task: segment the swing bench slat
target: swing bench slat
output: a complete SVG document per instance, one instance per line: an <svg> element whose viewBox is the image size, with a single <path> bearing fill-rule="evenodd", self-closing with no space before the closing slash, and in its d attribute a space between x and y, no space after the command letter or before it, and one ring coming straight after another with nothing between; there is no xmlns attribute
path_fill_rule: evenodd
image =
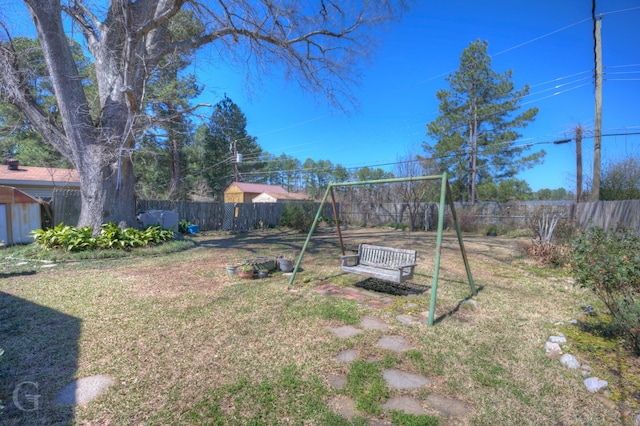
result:
<svg viewBox="0 0 640 426"><path fill-rule="evenodd" d="M358 244L358 255L349 255L341 256L341 267L343 271L397 283L400 283L413 277L414 269L416 265L417 251L413 250L393 248L366 244Z"/></svg>

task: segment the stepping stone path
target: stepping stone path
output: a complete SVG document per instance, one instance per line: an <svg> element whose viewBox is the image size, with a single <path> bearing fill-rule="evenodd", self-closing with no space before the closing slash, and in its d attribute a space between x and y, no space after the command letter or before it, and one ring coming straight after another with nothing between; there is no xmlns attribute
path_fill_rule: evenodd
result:
<svg viewBox="0 0 640 426"><path fill-rule="evenodd" d="M349 349L349 350L342 351L336 358L337 361L342 362L349 363L357 359L358 351L353 349Z"/></svg>
<svg viewBox="0 0 640 426"><path fill-rule="evenodd" d="M330 330L330 331L334 333L337 337L342 338L349 338L361 333L362 333L362 330L356 328L351 326L344 326L335 328L329 327L326 328Z"/></svg>
<svg viewBox="0 0 640 426"><path fill-rule="evenodd" d="M422 376L395 369L391 369L382 371L383 377L390 388L401 390L419 388L431 384L431 380Z"/></svg>
<svg viewBox="0 0 640 426"><path fill-rule="evenodd" d="M449 417L464 416L470 412L470 408L462 402L432 393L426 398L422 400L409 396L398 396L387 400L381 407L385 410L401 410L408 414L422 415L431 413L425 407L430 407ZM423 376L396 369L382 370L382 375L387 385L392 389L403 391L423 388L432 384L432 380ZM331 327L325 327L340 339L348 339L361 333L366 330L388 331L389 325L374 316L365 316L359 324L362 329L353 326ZM343 395L336 395L328 401L329 407L336 413L350 420L359 414L355 406L355 401L350 397ZM396 335L384 335L375 344L380 348L400 353L410 349L409 343L404 337ZM334 389L343 389L347 381L346 374L333 374L326 379ZM341 351L336 357L337 362L349 363L357 359L359 351L352 349ZM371 425L386 425L386 422L372 421Z"/></svg>
<svg viewBox="0 0 640 426"><path fill-rule="evenodd" d="M397 352L403 352L409 349L409 346L407 341L404 337L400 336L395 336L384 336L377 341L376 345L379 347Z"/></svg>
<svg viewBox="0 0 640 426"><path fill-rule="evenodd" d="M83 405L94 399L113 383L113 379L111 377L103 375L97 375L79 379L69 384L59 391L55 399L55 403L62 406Z"/></svg>
<svg viewBox="0 0 640 426"><path fill-rule="evenodd" d="M383 409L388 410L401 410L408 414L419 415L424 415L429 413L418 401L411 397L402 396L400 397L391 398L385 402L382 406Z"/></svg>
<svg viewBox="0 0 640 426"><path fill-rule="evenodd" d="M431 406L439 411L443 414L447 416L463 416L469 413L470 409L464 404L459 401L452 399L445 398L436 394L431 394L426 398L426 402Z"/></svg>

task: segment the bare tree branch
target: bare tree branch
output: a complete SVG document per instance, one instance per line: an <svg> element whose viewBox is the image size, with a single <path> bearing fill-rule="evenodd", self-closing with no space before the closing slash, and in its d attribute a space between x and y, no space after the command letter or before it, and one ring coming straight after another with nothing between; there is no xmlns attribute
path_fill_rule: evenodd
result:
<svg viewBox="0 0 640 426"><path fill-rule="evenodd" d="M41 108L31 93L30 88L20 64L19 55L13 45L11 37L4 23L0 23L7 36L7 43L0 43L0 67L1 97L11 104L17 107L46 141L56 148L67 159L72 160L71 150L63 130L58 127Z"/></svg>

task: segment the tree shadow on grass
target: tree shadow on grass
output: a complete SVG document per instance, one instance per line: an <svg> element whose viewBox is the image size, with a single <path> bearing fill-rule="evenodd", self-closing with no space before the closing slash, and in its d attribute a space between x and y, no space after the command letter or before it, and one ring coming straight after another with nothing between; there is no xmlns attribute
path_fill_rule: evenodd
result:
<svg viewBox="0 0 640 426"><path fill-rule="evenodd" d="M1 424L31 425L36 424L71 424L74 420L74 411L72 406L60 406L54 403L54 399L58 391L73 380L78 367L78 343L80 332L81 320L77 318L4 292L0 292L0 347L5 351L0 361L0 399L4 408L0 414Z"/></svg>

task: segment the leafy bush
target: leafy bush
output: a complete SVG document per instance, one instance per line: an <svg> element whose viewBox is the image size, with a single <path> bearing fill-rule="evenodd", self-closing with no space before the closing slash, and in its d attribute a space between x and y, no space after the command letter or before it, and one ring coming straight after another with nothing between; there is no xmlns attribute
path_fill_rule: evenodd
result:
<svg viewBox="0 0 640 426"><path fill-rule="evenodd" d="M160 243L174 238L173 231L165 229L159 226L150 226L142 230L131 228L121 229L116 223L111 222L102 225L99 235L93 235L93 230L90 226L78 228L61 223L53 228L44 230L40 229L33 231L32 235L36 244L46 249L62 249L72 252L100 249L126 249L136 247L142 247Z"/></svg>
<svg viewBox="0 0 640 426"><path fill-rule="evenodd" d="M282 225L303 232L307 232L310 230L314 220L316 212L316 207L314 203L306 203L294 202L292 203L285 203L283 206L281 222Z"/></svg>
<svg viewBox="0 0 640 426"><path fill-rule="evenodd" d="M573 241L573 259L572 268L577 284L584 288L592 290L610 311L615 322L625 333L636 352L640 354L640 240L624 230L607 234L602 228L592 227Z"/></svg>

